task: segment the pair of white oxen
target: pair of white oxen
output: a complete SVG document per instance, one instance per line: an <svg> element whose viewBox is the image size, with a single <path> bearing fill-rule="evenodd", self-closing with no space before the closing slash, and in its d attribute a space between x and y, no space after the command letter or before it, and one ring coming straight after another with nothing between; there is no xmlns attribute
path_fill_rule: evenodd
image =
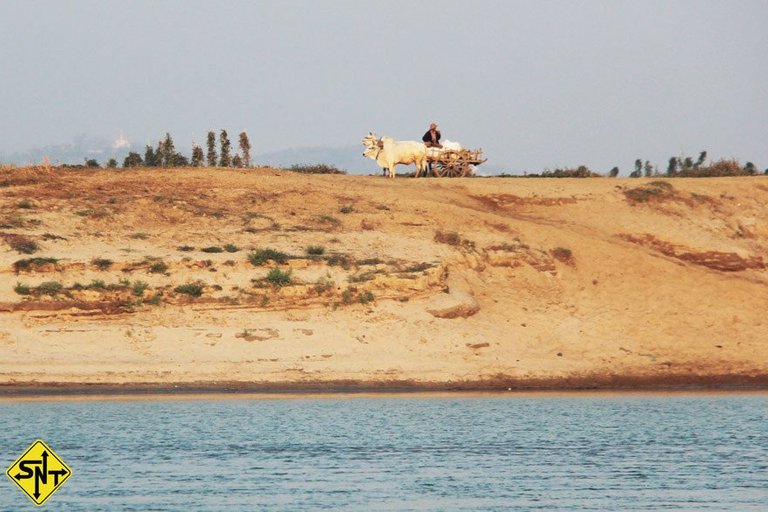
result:
<svg viewBox="0 0 768 512"><path fill-rule="evenodd" d="M407 165L416 164L416 177L420 176L422 172L426 175L429 162L429 156L434 156L441 151L450 150L462 150L461 144L445 140L441 148L428 148L423 142L413 141L397 141L390 137L386 136L379 138L372 132L361 140L365 148L363 156L373 159L391 178L395 178L395 166L399 164Z"/></svg>

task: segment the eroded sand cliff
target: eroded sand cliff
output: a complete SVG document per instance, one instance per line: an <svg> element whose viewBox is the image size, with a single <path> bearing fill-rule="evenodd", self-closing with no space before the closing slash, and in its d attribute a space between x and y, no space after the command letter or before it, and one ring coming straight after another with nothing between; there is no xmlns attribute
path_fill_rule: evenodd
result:
<svg viewBox="0 0 768 512"><path fill-rule="evenodd" d="M768 181L765 177L702 179L385 179L376 177L304 175L267 169L241 171L223 170L81 171L35 168L0 171L0 383L8 385L137 384L196 386L315 386L530 387L719 386L768 384L768 258ZM291 256L284 262L250 262L253 251L271 249ZM290 284L275 286L268 278L275 282L290 274ZM21 253L31 241L39 247L34 253Z"/></svg>

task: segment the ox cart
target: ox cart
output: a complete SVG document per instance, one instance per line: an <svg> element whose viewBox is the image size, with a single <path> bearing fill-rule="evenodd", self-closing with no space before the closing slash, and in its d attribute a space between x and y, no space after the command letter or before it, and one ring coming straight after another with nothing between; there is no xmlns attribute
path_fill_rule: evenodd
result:
<svg viewBox="0 0 768 512"><path fill-rule="evenodd" d="M427 148L427 161L430 173L435 176L440 177L461 177L472 176L475 167L483 163L488 159L483 159L482 149L475 150L463 149L433 148Z"/></svg>

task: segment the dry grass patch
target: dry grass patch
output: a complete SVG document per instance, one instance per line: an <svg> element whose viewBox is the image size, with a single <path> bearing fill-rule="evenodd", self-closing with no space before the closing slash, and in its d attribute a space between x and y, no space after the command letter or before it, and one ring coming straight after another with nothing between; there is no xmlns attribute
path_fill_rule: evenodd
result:
<svg viewBox="0 0 768 512"><path fill-rule="evenodd" d="M38 251L40 247L35 241L28 237L23 235L8 233L0 233L0 235L12 249L21 254L32 254Z"/></svg>
<svg viewBox="0 0 768 512"><path fill-rule="evenodd" d="M460 234L456 232L452 232L436 231L434 237L434 241L440 243L450 245L455 247L469 250L473 250L475 246L474 242L462 238Z"/></svg>
<svg viewBox="0 0 768 512"><path fill-rule="evenodd" d="M636 188L623 191L625 196L631 203L647 203L653 201L659 201L673 197L675 194L674 188L669 182L657 180L648 183Z"/></svg>
<svg viewBox="0 0 768 512"><path fill-rule="evenodd" d="M573 266L575 262L572 251L570 249L563 247L557 247L551 250L550 249L550 254L557 260L561 262L570 266Z"/></svg>

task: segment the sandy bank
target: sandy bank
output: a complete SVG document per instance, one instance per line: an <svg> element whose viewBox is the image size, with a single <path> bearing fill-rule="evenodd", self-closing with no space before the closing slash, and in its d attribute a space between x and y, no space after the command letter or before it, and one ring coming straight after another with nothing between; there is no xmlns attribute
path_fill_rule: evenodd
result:
<svg viewBox="0 0 768 512"><path fill-rule="evenodd" d="M71 171L26 169L3 172L0 205L0 380L3 390L54 386L126 386L130 389L181 388L260 390L377 389L506 389L761 388L768 384L766 267L768 182L765 178L669 179L663 187L651 179L385 179L359 176L307 176L272 170ZM251 262L250 254L265 247L291 256L284 261ZM32 255L21 254L14 247L26 239L40 246ZM269 279L275 267L291 281L278 288Z"/></svg>

